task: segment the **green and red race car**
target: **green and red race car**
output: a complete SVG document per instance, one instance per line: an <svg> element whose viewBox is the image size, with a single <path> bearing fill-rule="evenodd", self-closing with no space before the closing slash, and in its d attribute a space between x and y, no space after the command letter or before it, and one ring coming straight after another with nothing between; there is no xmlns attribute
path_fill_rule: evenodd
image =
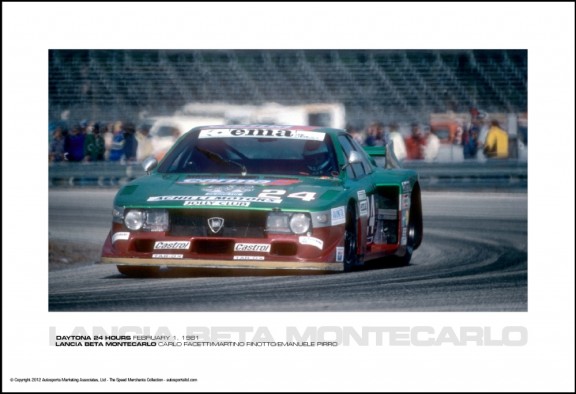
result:
<svg viewBox="0 0 576 394"><path fill-rule="evenodd" d="M116 264L121 274L140 275L172 267L201 267L206 268L349 271L369 260L408 264L414 251L421 243L423 235L421 196L417 172L392 165L381 166L343 130L308 126L219 125L194 128L180 137L160 163L151 158L142 163L148 174L125 185L118 192L114 201L112 227L103 247L101 263ZM371 154L391 160L386 155L386 147L372 148Z"/></svg>

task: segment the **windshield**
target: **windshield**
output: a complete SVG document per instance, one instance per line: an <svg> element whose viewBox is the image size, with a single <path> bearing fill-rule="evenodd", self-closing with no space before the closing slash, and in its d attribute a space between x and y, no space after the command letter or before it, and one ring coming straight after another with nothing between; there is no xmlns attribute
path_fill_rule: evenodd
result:
<svg viewBox="0 0 576 394"><path fill-rule="evenodd" d="M225 173L249 175L270 174L309 176L338 176L338 165L331 140L325 133L308 131L268 129L209 129L192 132L185 136L164 159L157 172L164 173L220 174Z"/></svg>

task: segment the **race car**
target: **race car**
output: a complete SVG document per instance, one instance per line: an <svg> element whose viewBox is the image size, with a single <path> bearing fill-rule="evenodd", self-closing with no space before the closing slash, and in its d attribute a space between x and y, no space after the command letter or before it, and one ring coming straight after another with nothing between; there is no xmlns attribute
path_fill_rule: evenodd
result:
<svg viewBox="0 0 576 394"><path fill-rule="evenodd" d="M401 265L409 264L413 252L422 242L423 230L421 194L416 171L399 168L386 153L387 147L372 148L370 156L345 130L309 126L219 125L197 127L182 135L159 163L152 157L142 163L147 174L123 186L115 196L111 229L103 247L101 263L115 264L120 272L127 275L141 276L176 267L279 270L349 271L370 260ZM374 157L386 159L380 166Z"/></svg>

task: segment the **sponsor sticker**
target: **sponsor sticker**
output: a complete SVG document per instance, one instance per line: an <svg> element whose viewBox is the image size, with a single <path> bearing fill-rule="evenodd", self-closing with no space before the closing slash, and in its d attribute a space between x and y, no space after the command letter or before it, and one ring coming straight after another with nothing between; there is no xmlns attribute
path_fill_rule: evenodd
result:
<svg viewBox="0 0 576 394"><path fill-rule="evenodd" d="M272 129L262 128L247 128L245 129L241 128L239 129L215 129L201 130L198 137L199 139L212 138L238 137L243 138L275 138L298 139L321 141L323 141L325 137L325 133L300 130Z"/></svg>
<svg viewBox="0 0 576 394"><path fill-rule="evenodd" d="M185 201L191 199L192 196L149 196L147 200L148 202L169 201Z"/></svg>
<svg viewBox="0 0 576 394"><path fill-rule="evenodd" d="M130 233L128 232L117 232L112 235L112 243L114 243L119 240L128 240L129 238Z"/></svg>
<svg viewBox="0 0 576 394"><path fill-rule="evenodd" d="M181 259L183 258L183 254L154 254L153 253L152 258L171 259Z"/></svg>
<svg viewBox="0 0 576 394"><path fill-rule="evenodd" d="M299 243L305 245L310 245L315 247L321 250L323 249L323 241L320 239L314 237L306 236L300 236L299 239Z"/></svg>
<svg viewBox="0 0 576 394"><path fill-rule="evenodd" d="M225 206L242 207L246 207L250 206L250 202L238 202L216 201L185 201L183 205L186 206Z"/></svg>
<svg viewBox="0 0 576 394"><path fill-rule="evenodd" d="M154 245L154 249L182 249L186 250L189 249L190 245L190 241L157 241Z"/></svg>
<svg viewBox="0 0 576 394"><path fill-rule="evenodd" d="M369 203L369 209L368 207L369 213L369 233L371 236L374 232L375 230L375 223L376 217L375 219L376 214L375 209L376 211L375 201L375 197L373 193L368 201Z"/></svg>
<svg viewBox="0 0 576 394"><path fill-rule="evenodd" d="M343 262L344 260L344 247L336 247L336 262Z"/></svg>
<svg viewBox="0 0 576 394"><path fill-rule="evenodd" d="M362 201L359 201L359 207L360 215L361 217L365 217L368 216L369 207L368 206L368 201L366 200Z"/></svg>
<svg viewBox="0 0 576 394"><path fill-rule="evenodd" d="M257 260L262 261L265 259L264 256L233 256L233 260Z"/></svg>
<svg viewBox="0 0 576 394"><path fill-rule="evenodd" d="M248 202L271 203L278 203L282 202L282 199L276 198L245 197L241 196L152 196L148 198L148 202L169 201L179 201L190 202L194 201L219 202ZM189 203L184 205L190 205Z"/></svg>
<svg viewBox="0 0 576 394"><path fill-rule="evenodd" d="M297 179L277 179L275 180L270 180L267 184L266 182L265 186L287 186L292 185L298 183L302 182L301 181Z"/></svg>
<svg viewBox="0 0 576 394"><path fill-rule="evenodd" d="M401 205L400 209L403 210L409 210L410 206L410 194L402 194L401 197Z"/></svg>
<svg viewBox="0 0 576 394"><path fill-rule="evenodd" d="M401 223L401 227L402 235L400 244L402 245L406 245L407 243L407 237L409 217L409 211L407 210L402 213Z"/></svg>
<svg viewBox="0 0 576 394"><path fill-rule="evenodd" d="M341 207L333 208L331 210L331 222L332 226L342 224L346 222L345 209L342 205Z"/></svg>
<svg viewBox="0 0 576 394"><path fill-rule="evenodd" d="M175 183L179 184L192 185L242 185L265 186L286 186L302 182L297 179L253 179L231 178L186 178Z"/></svg>
<svg viewBox="0 0 576 394"><path fill-rule="evenodd" d="M361 200L366 200L367 198L365 190L359 190L357 193L358 199Z"/></svg>
<svg viewBox="0 0 576 394"><path fill-rule="evenodd" d="M402 191L405 193L410 193L412 190L412 186L410 182L411 181L403 181L402 184Z"/></svg>
<svg viewBox="0 0 576 394"><path fill-rule="evenodd" d="M234 251L251 252L269 252L271 248L271 244L261 244L241 243L237 243L236 245L235 243Z"/></svg>
<svg viewBox="0 0 576 394"><path fill-rule="evenodd" d="M234 185L214 185L210 186L206 186L201 189L207 194L205 195L214 196L220 195L225 196L241 196L245 193L254 191L254 186Z"/></svg>

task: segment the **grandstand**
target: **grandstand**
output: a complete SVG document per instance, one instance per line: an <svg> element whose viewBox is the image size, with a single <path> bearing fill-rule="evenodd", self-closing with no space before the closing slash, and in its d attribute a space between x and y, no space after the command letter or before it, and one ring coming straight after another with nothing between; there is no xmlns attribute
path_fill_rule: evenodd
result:
<svg viewBox="0 0 576 394"><path fill-rule="evenodd" d="M190 102L208 103L215 102L258 105L268 102L290 105L323 102L339 102L345 105L348 123L362 126L372 120L405 122L426 120L431 112L466 112L471 105L488 112L516 113L527 112L527 50L521 50L49 50L49 120L59 120L63 111L70 110L71 120L85 118L99 120L126 119L136 120L144 111L149 115L168 115Z"/></svg>

